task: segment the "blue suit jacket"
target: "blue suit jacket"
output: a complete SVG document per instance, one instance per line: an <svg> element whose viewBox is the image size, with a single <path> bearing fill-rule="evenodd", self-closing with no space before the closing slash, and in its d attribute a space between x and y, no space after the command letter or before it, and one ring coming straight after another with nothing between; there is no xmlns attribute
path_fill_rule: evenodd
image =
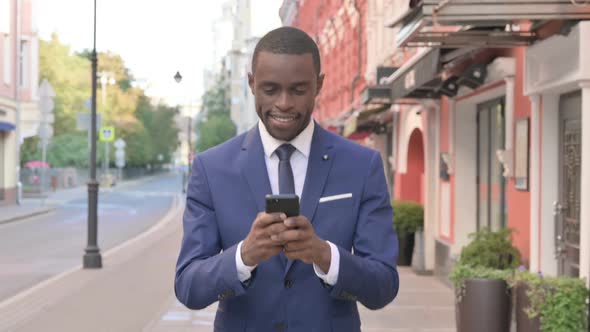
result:
<svg viewBox="0 0 590 332"><path fill-rule="evenodd" d="M190 309L202 309L219 300L214 331L360 331L360 321L357 306L357 300L370 309L382 308L394 299L400 286L396 265L398 250L397 237L392 225L392 211L381 158L376 151L363 147L331 133L316 125L313 136L306 177L301 200L301 213L310 220L318 236L338 246L340 255L339 277L335 286L328 286L314 273L313 266L299 261L284 263L280 257L276 256L258 265L248 283L239 282L235 260L237 244L246 237L257 214L265 209L265 195L271 193L260 135L257 127L217 147L200 154L194 161L187 196L187 203L183 222L184 234L176 271L175 290L177 298ZM352 198L319 203L320 197L352 193Z"/></svg>

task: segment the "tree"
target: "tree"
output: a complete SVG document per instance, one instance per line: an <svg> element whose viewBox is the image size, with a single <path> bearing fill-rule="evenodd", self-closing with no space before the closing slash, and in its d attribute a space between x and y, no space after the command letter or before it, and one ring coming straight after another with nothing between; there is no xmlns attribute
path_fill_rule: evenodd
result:
<svg viewBox="0 0 590 332"><path fill-rule="evenodd" d="M145 96L144 91L132 86L133 78L120 55L109 53L98 53L98 72L108 72L115 80L117 84L105 86L106 97L103 103L100 81L98 82L97 111L102 117L102 125L114 125L118 135L127 141L127 165L139 167L160 162L158 155L164 156L162 162L169 162L178 144L177 139L178 130L175 125L174 118L177 110L163 105L152 105L149 98ZM91 80L90 51L86 50L79 53L72 53L70 47L61 43L54 33L49 41L40 41L40 79L48 79L56 93L54 114L55 112L54 135L48 151L48 161L55 167L75 166L80 167L88 167L88 152L87 133L76 130L76 121L77 113L86 111L83 103L91 97ZM40 158L40 150L38 146L38 139L25 140L22 156L23 162ZM97 144L97 162L105 159L103 144ZM110 161L114 162L114 149L111 149Z"/></svg>
<svg viewBox="0 0 590 332"><path fill-rule="evenodd" d="M236 132L236 127L228 114L217 114L213 113L208 116L207 121L202 122L197 125L198 140L196 145L197 151L204 151L220 144L235 136Z"/></svg>
<svg viewBox="0 0 590 332"><path fill-rule="evenodd" d="M61 134L75 131L76 118L76 114L84 109L84 102L90 95L91 84L90 63L87 59L79 56L71 55L71 51L69 46L60 43L56 34L52 34L51 40L47 41L41 40L39 54L39 73L40 80L47 79L51 84L56 92L54 113L55 115L54 132L57 137Z"/></svg>
<svg viewBox="0 0 590 332"><path fill-rule="evenodd" d="M235 136L237 129L230 116L230 104L227 96L227 86L222 76L212 88L203 95L203 111L207 119L198 122L196 129L198 139L196 145L197 151L203 151L222 143Z"/></svg>

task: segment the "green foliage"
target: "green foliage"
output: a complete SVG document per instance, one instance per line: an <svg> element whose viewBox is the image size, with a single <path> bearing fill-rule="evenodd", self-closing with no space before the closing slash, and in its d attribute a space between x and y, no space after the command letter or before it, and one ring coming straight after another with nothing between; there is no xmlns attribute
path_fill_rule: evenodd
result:
<svg viewBox="0 0 590 332"><path fill-rule="evenodd" d="M455 294L459 302L465 294L465 279L487 279L508 280L513 271L512 269L500 270L482 266L474 266L458 263L454 268L449 278L453 283L455 288Z"/></svg>
<svg viewBox="0 0 590 332"><path fill-rule="evenodd" d="M203 111L207 115L206 120L199 122L196 127L196 131L198 138L196 145L197 151L203 151L220 144L235 136L237 129L230 116L230 104L226 94L228 88L223 79L219 79L213 87L203 95Z"/></svg>
<svg viewBox="0 0 590 332"><path fill-rule="evenodd" d="M171 161L172 155L178 144L178 129L175 124L175 117L177 113L177 109L161 105L155 106L151 105L147 97L142 96L138 99L137 110L137 117L144 127L139 136L144 145L149 145L149 147L144 147L145 162L152 164L163 163ZM162 155L163 159L161 162L157 159L158 155Z"/></svg>
<svg viewBox="0 0 590 332"><path fill-rule="evenodd" d="M88 167L89 161L88 138L87 134L81 133L66 133L53 137L48 147L47 160L51 165L53 167L63 167L72 166L82 168Z"/></svg>
<svg viewBox="0 0 590 332"><path fill-rule="evenodd" d="M54 112L55 116L54 131L56 136L64 133L73 132L75 129L76 113L82 111L84 102L90 95L91 87L90 62L85 58L71 54L70 47L59 42L57 35L53 34L50 41L41 40L39 54L39 74L41 80L46 78L51 84L56 92Z"/></svg>
<svg viewBox="0 0 590 332"><path fill-rule="evenodd" d="M198 140L196 145L197 151L204 151L220 144L235 136L236 132L236 127L228 114L222 113L217 114L213 113L208 116L207 121L199 123L197 126Z"/></svg>
<svg viewBox="0 0 590 332"><path fill-rule="evenodd" d="M175 122L176 109L160 105L152 105L142 90L132 87L133 79L120 56L112 53L98 53L98 72L108 72L115 80L116 84L105 86L106 97L103 103L102 90L99 77L97 96L97 112L102 115L102 125L115 125L117 136L127 140L126 152L128 165L138 167L159 163L158 154L163 156L162 162L169 162L178 145L177 138L178 131ZM76 131L76 114L85 111L83 102L91 96L91 52L86 50L77 54L72 52L69 46L62 44L54 33L50 41L40 41L40 61L39 68L41 80L47 78L56 92L55 103L55 121L54 126L55 136L51 141L47 159L55 167L71 166L88 167L87 133ZM36 142L30 141L23 150L23 160L40 159L40 150ZM104 144L97 144L97 161L104 159ZM110 148L110 161L114 163L114 148Z"/></svg>
<svg viewBox="0 0 590 332"><path fill-rule="evenodd" d="M393 208L394 214L393 221L394 227L399 236L403 237L409 234L412 234L419 230L422 230L424 226L424 211L423 206L415 202L403 201L393 201Z"/></svg>
<svg viewBox="0 0 590 332"><path fill-rule="evenodd" d="M587 317L588 308L586 302L588 298L589 292L584 280L565 276L544 278L541 273L532 273L523 269L519 269L509 280L512 287L516 287L520 284L524 284L528 285L527 295L531 302L530 308L524 308L529 317L540 317L541 330L544 332L571 332L586 331L588 322Z"/></svg>
<svg viewBox="0 0 590 332"><path fill-rule="evenodd" d="M461 264L472 266L481 266L497 270L516 269L520 263L520 255L518 251L513 245L511 240L512 230L507 228L495 232L485 228L477 232L470 234L471 242L462 249L460 259Z"/></svg>
<svg viewBox="0 0 590 332"><path fill-rule="evenodd" d="M24 139L23 143L21 146L21 167L23 167L27 162L37 160L42 160L42 153L40 147L39 149L40 140L38 136L34 136Z"/></svg>

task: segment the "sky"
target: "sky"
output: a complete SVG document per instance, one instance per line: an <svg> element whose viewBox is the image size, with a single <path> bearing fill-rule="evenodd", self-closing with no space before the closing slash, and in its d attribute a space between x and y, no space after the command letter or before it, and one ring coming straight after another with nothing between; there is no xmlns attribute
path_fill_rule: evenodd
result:
<svg viewBox="0 0 590 332"><path fill-rule="evenodd" d="M211 33L214 20L221 17L222 0L97 0L97 52L111 51L121 55L127 66L136 78L146 80L148 95L159 98L172 105L193 103L199 100L202 94L202 71L211 65L213 39ZM53 32L57 33L61 42L70 45L73 50L91 49L93 41L93 0L35 0L37 24L41 38L48 39ZM281 25L278 13L282 0L251 0L252 12L252 32L254 36L259 36ZM176 83L173 77L178 69L183 77L182 83Z"/></svg>

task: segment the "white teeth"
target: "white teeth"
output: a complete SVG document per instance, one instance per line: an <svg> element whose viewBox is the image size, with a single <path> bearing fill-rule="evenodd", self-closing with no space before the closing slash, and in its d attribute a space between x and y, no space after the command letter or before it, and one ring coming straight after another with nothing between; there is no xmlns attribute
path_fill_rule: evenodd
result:
<svg viewBox="0 0 590 332"><path fill-rule="evenodd" d="M296 118L292 117L280 117L275 115L271 115L273 118L274 119L280 122L287 123L294 120Z"/></svg>

